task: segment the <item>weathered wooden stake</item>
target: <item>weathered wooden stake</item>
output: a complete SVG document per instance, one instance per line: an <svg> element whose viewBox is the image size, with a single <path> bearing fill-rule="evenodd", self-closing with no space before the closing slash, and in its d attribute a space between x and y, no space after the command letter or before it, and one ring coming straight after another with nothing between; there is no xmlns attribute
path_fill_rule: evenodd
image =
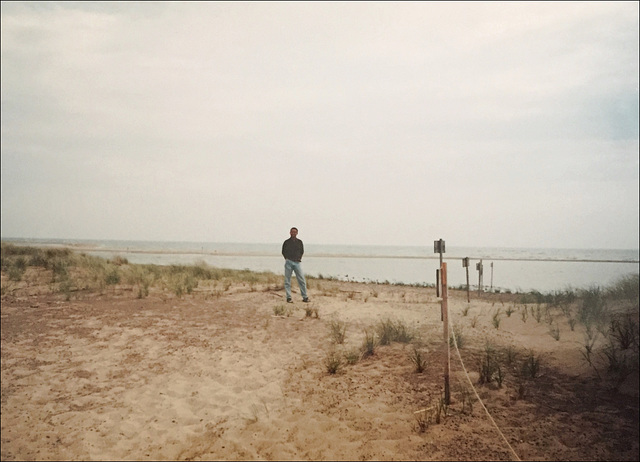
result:
<svg viewBox="0 0 640 462"><path fill-rule="evenodd" d="M469 271L469 257L465 257L462 261L463 267L465 267L466 271L466 275L467 295L467 300L469 304L470 302L470 292Z"/></svg>
<svg viewBox="0 0 640 462"><path fill-rule="evenodd" d="M492 293L493 289L493 270L494 264L492 261L490 266L491 268L490 286L490 290Z"/></svg>
<svg viewBox="0 0 640 462"><path fill-rule="evenodd" d="M442 301L441 303L442 309L444 339L446 350L446 356L444 372L444 395L445 404L450 405L450 387L449 383L450 369L450 355L449 336L448 313L448 299L447 276L447 263L442 263L441 266Z"/></svg>
<svg viewBox="0 0 640 462"><path fill-rule="evenodd" d="M483 292L483 264L481 259L476 265L476 267L478 271L479 282L478 283L478 292Z"/></svg>
<svg viewBox="0 0 640 462"><path fill-rule="evenodd" d="M445 241L441 239L434 241L434 253L439 253L440 265L442 267L443 259L443 253L445 253ZM439 297L441 289L441 283L440 278L436 270L436 296Z"/></svg>

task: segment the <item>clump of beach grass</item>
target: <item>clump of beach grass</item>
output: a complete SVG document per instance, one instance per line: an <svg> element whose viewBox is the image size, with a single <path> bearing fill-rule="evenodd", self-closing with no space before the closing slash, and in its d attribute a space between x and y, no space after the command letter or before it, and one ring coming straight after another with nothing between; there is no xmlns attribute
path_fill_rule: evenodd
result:
<svg viewBox="0 0 640 462"><path fill-rule="evenodd" d="M619 278L606 292L606 295L613 300L620 301L626 301L637 302L640 297L640 274L630 274Z"/></svg>
<svg viewBox="0 0 640 462"><path fill-rule="evenodd" d="M499 308L493 313L492 318L492 323L495 328L498 329L500 325L501 319L501 309Z"/></svg>
<svg viewBox="0 0 640 462"><path fill-rule="evenodd" d="M349 349L344 352L344 357L347 364L351 365L355 364L360 360L362 356L362 352L357 350L358 349Z"/></svg>
<svg viewBox="0 0 640 462"><path fill-rule="evenodd" d="M535 320L539 323L540 323L542 318L543 312L541 306L539 304L534 307L532 307L532 313Z"/></svg>
<svg viewBox="0 0 640 462"><path fill-rule="evenodd" d="M499 373L500 365L499 356L495 347L491 344L487 343L484 350L484 354L481 358L479 364L479 384L489 384L496 379Z"/></svg>
<svg viewBox="0 0 640 462"><path fill-rule="evenodd" d="M539 376L540 372L541 365L541 361L540 356L535 354L534 350L530 350L526 358L523 360L520 371L521 371L523 377L533 379Z"/></svg>
<svg viewBox="0 0 640 462"><path fill-rule="evenodd" d="M409 360L413 363L415 372L418 373L422 373L426 369L427 363L426 359L421 351L415 346L409 355Z"/></svg>
<svg viewBox="0 0 640 462"><path fill-rule="evenodd" d="M329 325L330 329L330 335L333 342L337 344L343 344L345 340L346 334L347 325L344 321L336 320L332 320Z"/></svg>
<svg viewBox="0 0 640 462"><path fill-rule="evenodd" d="M449 405L445 401L444 397L440 397L436 402L432 399L425 408L414 412L414 416L416 420L416 425L415 430L420 433L424 433L431 425L441 423L443 416L447 417Z"/></svg>
<svg viewBox="0 0 640 462"><path fill-rule="evenodd" d="M452 331L449 338L449 342L450 346L455 347L459 349L463 347L464 345L463 326L458 323L454 323L452 327Z"/></svg>
<svg viewBox="0 0 640 462"><path fill-rule="evenodd" d="M287 317L291 316L292 312L291 309L283 304L279 304L273 307L273 309L274 315L280 317Z"/></svg>
<svg viewBox="0 0 640 462"><path fill-rule="evenodd" d="M395 321L389 318L386 318L378 323L376 327L380 345L388 345L393 342L405 343L409 343L414 339L415 335L410 330L406 324L401 321Z"/></svg>
<svg viewBox="0 0 640 462"><path fill-rule="evenodd" d="M375 332L365 328L364 333L365 335L361 349L361 357L366 358L374 355L376 349L379 344L379 342L376 336Z"/></svg>
<svg viewBox="0 0 640 462"><path fill-rule="evenodd" d="M638 351L638 331L639 333L638 323L630 312L623 313L625 314L613 316L610 321L608 333L614 344L622 350L634 349Z"/></svg>
<svg viewBox="0 0 640 462"><path fill-rule="evenodd" d="M504 357L506 365L510 367L517 361L518 357L518 353L516 349L515 349L513 345L508 345L504 350Z"/></svg>
<svg viewBox="0 0 640 462"><path fill-rule="evenodd" d="M319 311L317 307L307 306L304 308L305 312L305 317L310 317L319 318Z"/></svg>
<svg viewBox="0 0 640 462"><path fill-rule="evenodd" d="M583 347L580 351L584 359L593 369L598 378L605 379L616 389L631 375L638 372L639 354L638 349L638 324L635 315L630 311L625 312L608 313L609 321L608 327L604 328L596 321L586 324L584 333L585 339ZM637 312L637 308L633 308L633 312Z"/></svg>
<svg viewBox="0 0 640 462"><path fill-rule="evenodd" d="M342 355L332 348L327 354L324 362L326 370L329 374L335 374L339 371L343 364Z"/></svg>
<svg viewBox="0 0 640 462"><path fill-rule="evenodd" d="M600 326L606 322L608 313L607 306L603 290L598 286L593 286L588 289L581 291L580 296L581 302L578 307L578 320L586 326L591 325Z"/></svg>
<svg viewBox="0 0 640 462"><path fill-rule="evenodd" d="M524 323L527 321L529 312L528 309L527 305L522 305L522 309L520 313L521 314L521 318Z"/></svg>
<svg viewBox="0 0 640 462"><path fill-rule="evenodd" d="M470 416L473 412L474 397L472 392L466 387L462 386L460 390L460 400L462 404L462 408L461 411L463 414L468 413Z"/></svg>
<svg viewBox="0 0 640 462"><path fill-rule="evenodd" d="M515 305L511 305L505 310L505 314L508 316L506 317L510 317L512 313L516 311Z"/></svg>

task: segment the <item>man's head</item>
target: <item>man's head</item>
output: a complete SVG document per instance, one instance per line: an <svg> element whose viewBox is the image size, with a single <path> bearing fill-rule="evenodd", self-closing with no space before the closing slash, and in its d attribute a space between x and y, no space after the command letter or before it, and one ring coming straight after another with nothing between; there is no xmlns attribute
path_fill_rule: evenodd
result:
<svg viewBox="0 0 640 462"><path fill-rule="evenodd" d="M295 239L298 233L298 229L296 227L292 227L290 230L290 236Z"/></svg>

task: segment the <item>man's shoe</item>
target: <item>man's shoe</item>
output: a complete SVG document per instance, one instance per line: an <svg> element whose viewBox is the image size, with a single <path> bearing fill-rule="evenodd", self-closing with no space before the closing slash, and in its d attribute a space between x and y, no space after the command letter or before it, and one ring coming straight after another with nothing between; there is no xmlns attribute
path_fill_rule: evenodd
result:
<svg viewBox="0 0 640 462"><path fill-rule="evenodd" d="M310 301L309 298L303 298L303 299L302 301L306 303L308 303Z"/></svg>
<svg viewBox="0 0 640 462"><path fill-rule="evenodd" d="M293 303L291 298L287 298L286 301L288 303Z"/></svg>

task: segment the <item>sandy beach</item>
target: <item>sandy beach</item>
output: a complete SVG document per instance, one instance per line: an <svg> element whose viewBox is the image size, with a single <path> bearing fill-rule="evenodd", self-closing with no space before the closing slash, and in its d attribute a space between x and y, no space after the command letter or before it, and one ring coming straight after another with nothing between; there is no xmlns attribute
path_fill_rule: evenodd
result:
<svg viewBox="0 0 640 462"><path fill-rule="evenodd" d="M119 284L97 291L73 291L70 296L54 291L43 270L29 268L20 282L14 282L2 271L2 393L1 398L2 460L638 460L638 369L618 383L600 369L600 377L584 357L585 327L577 323L573 329L558 310L548 310L547 319L535 320L535 303L521 304L516 294L472 294L468 304L466 291L448 290L449 316L461 345L450 347L450 404L444 403L445 346L440 301L434 288L310 279L310 304L304 304L296 292L293 304L285 304L282 283L256 284L236 281L223 287L201 284L189 294L178 295L155 286L141 299L131 285ZM367 337L386 321L407 328L413 338L375 346L373 354L352 359ZM489 351L495 351L503 365L498 379L482 384L481 366ZM531 378L518 373L528 356L538 367ZM344 343L337 343L334 326L344 326ZM335 374L329 371L330 358L341 358ZM422 373L417 371L416 351L424 360Z"/></svg>

